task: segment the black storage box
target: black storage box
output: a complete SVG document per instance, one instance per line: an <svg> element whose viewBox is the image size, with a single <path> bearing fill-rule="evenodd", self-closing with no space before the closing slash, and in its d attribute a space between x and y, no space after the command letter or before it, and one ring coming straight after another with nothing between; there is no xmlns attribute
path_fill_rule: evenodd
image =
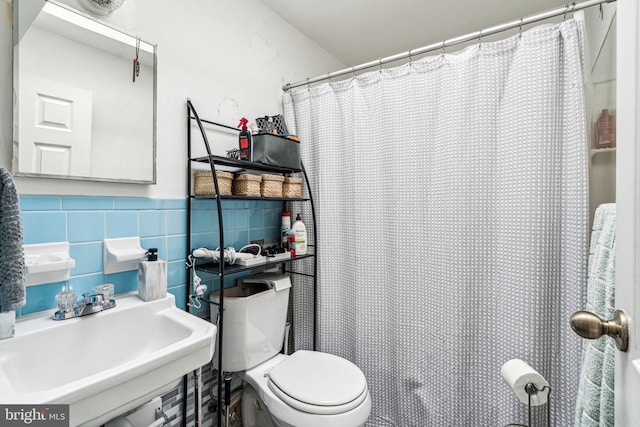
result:
<svg viewBox="0 0 640 427"><path fill-rule="evenodd" d="M285 137L281 137L273 134L257 134L253 136L253 146L252 161L268 165L294 169L300 169L300 146L299 142Z"/></svg>

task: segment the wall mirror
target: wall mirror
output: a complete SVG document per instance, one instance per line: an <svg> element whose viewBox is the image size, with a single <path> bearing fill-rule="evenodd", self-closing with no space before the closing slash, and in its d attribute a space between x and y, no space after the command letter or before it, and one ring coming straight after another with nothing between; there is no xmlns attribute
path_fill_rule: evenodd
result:
<svg viewBox="0 0 640 427"><path fill-rule="evenodd" d="M47 0L14 0L13 14L14 84L14 128L13 169L17 176L43 177L152 184L156 178L156 46L89 17L62 4ZM137 56L140 71L134 69Z"/></svg>

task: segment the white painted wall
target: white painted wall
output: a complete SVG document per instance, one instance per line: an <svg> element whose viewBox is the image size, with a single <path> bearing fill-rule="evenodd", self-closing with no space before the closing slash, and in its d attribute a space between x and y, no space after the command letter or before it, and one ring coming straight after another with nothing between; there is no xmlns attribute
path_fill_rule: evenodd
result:
<svg viewBox="0 0 640 427"><path fill-rule="evenodd" d="M151 197L184 197L186 177L186 98L191 98L201 117L235 126L242 115L250 118L281 113L281 86L285 83L343 68L343 64L293 28L256 0L183 0L179 2L163 0L129 0L105 22L158 44L158 105L157 109L158 177L156 185L123 184L29 178L15 178L21 194L111 195ZM11 17L10 0L0 0L2 7L0 30L0 136L0 166L11 169L12 124ZM219 153L235 145L233 138L214 133L209 136ZM76 0L63 0L67 4L80 9Z"/></svg>

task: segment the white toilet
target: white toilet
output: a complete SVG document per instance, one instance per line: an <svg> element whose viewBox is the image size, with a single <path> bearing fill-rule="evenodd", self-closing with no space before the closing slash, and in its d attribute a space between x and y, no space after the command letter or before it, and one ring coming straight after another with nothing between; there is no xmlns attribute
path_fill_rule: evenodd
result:
<svg viewBox="0 0 640 427"><path fill-rule="evenodd" d="M371 412L371 399L364 374L357 366L343 358L326 353L300 350L290 355L279 354L284 341L287 310L291 282L287 275L275 273L265 273L238 280L238 286L225 290L224 306L223 372L244 372L245 387L242 399L242 418L244 427L324 427L328 426L345 427L355 427L363 425ZM217 316L217 306L212 306L212 322ZM217 347L213 360L217 368ZM215 292L211 297L215 301L218 297Z"/></svg>

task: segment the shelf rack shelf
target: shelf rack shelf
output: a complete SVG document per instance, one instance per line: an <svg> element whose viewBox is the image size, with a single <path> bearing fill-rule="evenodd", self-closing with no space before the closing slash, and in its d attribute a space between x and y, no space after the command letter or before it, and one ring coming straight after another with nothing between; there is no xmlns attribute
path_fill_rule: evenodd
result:
<svg viewBox="0 0 640 427"><path fill-rule="evenodd" d="M310 201L310 198L295 198L273 197L249 196L226 195L222 195L219 199L226 200L249 200L272 201L280 201L284 202L299 201ZM195 199L216 199L219 197L216 195L191 195L188 197Z"/></svg>
<svg viewBox="0 0 640 427"><path fill-rule="evenodd" d="M286 168L212 155L210 146L203 123L237 131L235 128L200 118L191 101L187 98L187 260L191 254L192 246L192 232L191 223L192 205L194 200L209 199L215 201L218 212L222 212L222 200L247 200L278 201L283 203L295 201L310 202L314 235L317 235L315 211L309 181L303 164L300 165L300 169ZM266 172L288 176L295 174L303 174L309 198L259 197L229 195L217 196L219 192L216 166L220 166L233 169L227 171L236 173L249 170ZM224 307L225 276L246 271L257 272L281 266L283 272L296 273L285 269L285 265L304 259L313 259L313 275L298 273L313 278L313 317L314 321L313 334L313 349L315 350L317 338L315 325L317 301L317 294L316 290L317 280L315 273L317 269L317 261L314 245L309 245L307 254L287 259L282 258L248 266L234 265L229 265L225 263L196 260L195 269L201 271L212 274L217 274L220 279L219 304ZM207 164L211 172L215 191L214 195L192 195L192 164ZM204 143L207 156L192 157L192 141L191 134L193 121L196 122ZM224 424L222 418L223 396L224 373L218 368L217 377L217 393L218 399L217 426L220 427ZM224 328L224 310L220 310L218 319L217 342L218 366L222 366L222 351ZM225 248L223 215L218 215L218 230L220 247ZM190 268L187 277L187 283L186 302L188 311L190 298L199 298L191 294L192 273ZM188 382L185 377L184 386L184 397L188 394L187 386ZM201 410L196 403L195 411Z"/></svg>
<svg viewBox="0 0 640 427"><path fill-rule="evenodd" d="M190 161L202 163L213 163L217 165L236 168L239 170L252 170L276 173L281 174L290 174L302 172L302 169L298 169L286 168L269 165L265 165L260 163L223 157L214 155L207 156L203 156L192 158Z"/></svg>
<svg viewBox="0 0 640 427"><path fill-rule="evenodd" d="M590 156L592 157L595 155L603 153L611 153L616 152L616 147L611 147L613 148L607 148L591 149L590 152Z"/></svg>
<svg viewBox="0 0 640 427"><path fill-rule="evenodd" d="M225 268L225 274L231 275L246 271L257 272L266 270L290 262L313 257L316 255L309 250L307 254L288 259L277 259L273 261L266 260L266 262L259 264L247 266L237 265L231 265L227 264ZM219 262L199 262L195 265L197 270L212 274L217 274L219 271Z"/></svg>

